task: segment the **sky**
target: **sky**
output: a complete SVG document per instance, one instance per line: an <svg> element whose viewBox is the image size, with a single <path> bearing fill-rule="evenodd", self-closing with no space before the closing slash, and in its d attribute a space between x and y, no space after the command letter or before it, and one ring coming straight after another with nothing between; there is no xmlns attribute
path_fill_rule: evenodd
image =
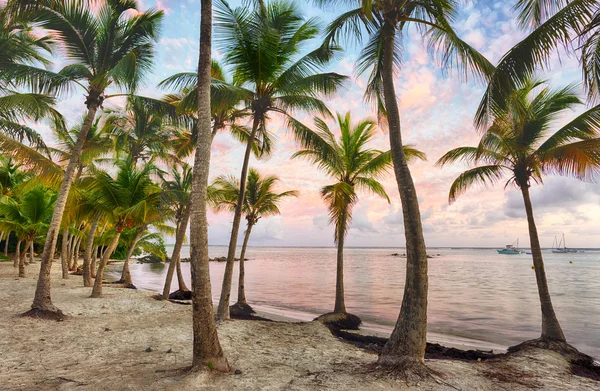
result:
<svg viewBox="0 0 600 391"><path fill-rule="evenodd" d="M486 188L474 187L452 204L448 205L448 193L451 183L467 165L448 166L441 169L433 164L447 151L458 146L476 145L478 136L472 124L474 114L483 92L483 85L472 78L464 82L456 72L442 72L415 30L404 36L404 62L396 80L404 141L427 153L428 161L410 165L419 197L425 238L428 247L445 246L502 247L519 239L521 245L528 243L528 231L520 191L502 184ZM274 117L267 126L276 136L275 153L269 158L260 162L253 158L250 165L265 175L278 175L281 179L277 190L299 190L300 197L282 202L280 216L261 219L253 229L249 244L256 246L333 246L333 227L329 224L327 210L318 190L332 181L309 162L289 159L298 148L280 118ZM531 192L542 247L550 247L555 236L565 233L569 247L600 247L600 185L568 178L548 177L542 186L534 185ZM195 71L197 61L200 11L198 0L138 0L141 9L156 8L163 10L165 15L155 68L139 93L157 98L166 92L155 87L161 80L177 72ZM516 23L511 1L463 1L454 26L460 37L476 48L494 63L526 34ZM396 183L391 173L381 180L391 198L390 203L374 195L360 193L346 242L346 246L369 247L403 247L405 243L400 202ZM332 112L351 113L353 119L376 118L373 108L362 101L367 76L355 76L354 67L359 47L347 45L344 55L330 66L330 70L353 77L348 86L326 102ZM211 178L225 174L239 175L244 148L224 132L215 137L212 153ZM580 81L581 75L576 58L562 53L553 58L550 71L539 74L556 87ZM227 213L209 213L209 241L211 245L227 245L233 216ZM81 91L61 102L58 107L72 122L81 117L84 107ZM323 27L336 13L320 9L307 2L301 7L307 17L320 16ZM381 129L370 146L382 150L389 149L388 134ZM565 123L586 108L582 107L560 119ZM297 118L310 125L312 116L298 113ZM212 55L218 60L223 60L223 54L216 47ZM48 138L49 128L43 124L38 127ZM123 104L117 98L105 106ZM230 5L237 6L242 1L232 0Z"/></svg>

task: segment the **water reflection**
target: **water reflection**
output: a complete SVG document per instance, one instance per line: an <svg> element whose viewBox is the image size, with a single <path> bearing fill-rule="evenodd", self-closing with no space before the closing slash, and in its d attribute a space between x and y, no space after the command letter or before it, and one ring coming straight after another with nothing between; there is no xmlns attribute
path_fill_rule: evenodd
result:
<svg viewBox="0 0 600 391"><path fill-rule="evenodd" d="M431 259L429 268L430 282L428 321L431 332L469 337L507 346L521 341L539 336L541 319L534 273L529 255L501 256L490 250L438 249L443 257ZM292 309L312 316L332 310L335 296L335 248L250 248L246 268L246 290L248 301L254 305ZM572 254L544 254L549 283L556 311L569 341L582 351L600 357L600 253L587 252ZM349 311L358 315L365 321L375 323L390 330L397 318L402 297L405 272L405 260L388 254L403 251L392 249L347 249L345 265L346 306ZM131 269L135 285L141 288L161 291L167 270L164 264L133 264ZM225 263L210 263L211 279L213 286L213 298L217 300ZM210 247L210 257L226 255L226 247ZM183 263L182 267L186 281L190 285L189 263ZM231 298L237 298L235 282ZM176 278L171 289L177 290ZM237 282L237 270L233 278Z"/></svg>

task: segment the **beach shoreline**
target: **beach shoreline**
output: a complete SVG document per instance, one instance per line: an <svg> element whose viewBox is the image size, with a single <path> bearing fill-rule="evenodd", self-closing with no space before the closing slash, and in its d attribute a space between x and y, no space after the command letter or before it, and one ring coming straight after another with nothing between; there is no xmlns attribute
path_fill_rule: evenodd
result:
<svg viewBox="0 0 600 391"><path fill-rule="evenodd" d="M149 291L126 289L106 283L103 298L89 299L91 289L82 287L81 276L71 276L66 280L60 279L60 263L54 262L52 270L52 293L54 303L69 316L61 322L18 317L29 308L37 280L38 262L27 267L27 278L19 279L11 263L3 261L0 265L0 347L3 353L0 359L0 382L5 390L101 390L112 389L135 390L232 390L280 389L301 390L323 389L328 390L392 390L415 388L398 379L380 374L372 368L377 356L336 338L327 328L317 322L275 322L232 320L219 324L219 336L230 363L237 371L226 374L202 373L191 375L184 370L191 362L192 339L191 324L191 307L154 299ZM430 390L506 388L524 390L532 388L587 390L597 389L598 382L571 374L569 364L557 353L537 349L479 362L444 359L427 359L427 366L444 375L443 380L424 379L417 388Z"/></svg>

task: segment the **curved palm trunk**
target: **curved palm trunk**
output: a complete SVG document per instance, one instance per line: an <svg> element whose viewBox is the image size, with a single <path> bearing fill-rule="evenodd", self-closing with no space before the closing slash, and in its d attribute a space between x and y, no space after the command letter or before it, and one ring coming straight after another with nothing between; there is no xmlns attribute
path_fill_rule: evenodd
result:
<svg viewBox="0 0 600 391"><path fill-rule="evenodd" d="M83 281L84 287L88 287L92 285L91 267L91 263L92 253L95 249L93 245L95 235L101 216L99 213L93 222L87 236L85 249L83 261Z"/></svg>
<svg viewBox="0 0 600 391"><path fill-rule="evenodd" d="M63 231L61 247L61 256L62 278L67 280L69 276L68 261L68 257L69 237L68 228L65 228Z"/></svg>
<svg viewBox="0 0 600 391"><path fill-rule="evenodd" d="M67 249L66 258L67 270L70 271L72 263L72 252L74 237L74 235L69 234L68 236Z"/></svg>
<svg viewBox="0 0 600 391"><path fill-rule="evenodd" d="M26 264L26 260L27 254L32 243L32 241L27 240L24 248L20 255L19 260L19 277L24 278L26 277L25 268Z"/></svg>
<svg viewBox="0 0 600 391"><path fill-rule="evenodd" d="M22 240L19 240L17 243L15 255L13 261L13 265L16 269L19 266L21 250L20 249Z"/></svg>
<svg viewBox="0 0 600 391"><path fill-rule="evenodd" d="M33 241L30 247L30 263L33 263L35 259L33 258L35 258L34 249L34 244Z"/></svg>
<svg viewBox="0 0 600 391"><path fill-rule="evenodd" d="M9 231L6 236L6 239L4 249L4 256L8 256L8 249L10 237L11 232Z"/></svg>
<svg viewBox="0 0 600 391"><path fill-rule="evenodd" d="M128 250L124 264L120 281L121 282L128 286L133 285L132 279L129 267L129 262L132 255L142 235L146 228L143 227L138 228L136 236L134 240Z"/></svg>
<svg viewBox="0 0 600 391"><path fill-rule="evenodd" d="M343 255L346 225L347 217L345 211L337 228L337 258L336 281L336 295L335 300L334 313L346 313L344 291L344 281L343 277L344 271L344 257Z"/></svg>
<svg viewBox="0 0 600 391"><path fill-rule="evenodd" d="M50 276L54 252L67 199L78 165L82 150L84 144L97 112L98 106L98 98L100 93L94 92L94 96L88 97L88 111L72 153L55 203L53 216L48 230L41 258L41 263L39 275L32 307L31 315L34 315L39 312L50 312L62 316L62 312L51 302L51 285Z"/></svg>
<svg viewBox="0 0 600 391"><path fill-rule="evenodd" d="M200 44L198 70L198 142L194 161L192 191L190 196L191 204L190 236L193 318L193 357L192 368L198 370L208 367L223 371L231 370L220 344L217 332L213 309L209 267L207 215L206 216L208 179L210 167L211 145L211 118L210 103L212 28L212 0L201 0Z"/></svg>
<svg viewBox="0 0 600 391"><path fill-rule="evenodd" d="M252 224L248 224L243 243L240 256L239 265L238 295L237 304L245 305L247 304L245 292L245 255L249 239L253 225Z"/></svg>
<svg viewBox="0 0 600 391"><path fill-rule="evenodd" d="M412 362L424 363L424 356L426 344L428 277L427 272L428 266L425 243L422 230L421 219L417 194L407 162L404 154L401 133L400 118L394 84L393 54L394 50L395 26L387 19L383 27L384 50L383 48L383 86L385 106L389 125L389 132L390 144L395 176L398 185L402 206L405 234L407 259L406 264L406 276L403 299L399 316L390 338L384 347L378 359L379 363L395 365Z"/></svg>
<svg viewBox="0 0 600 391"><path fill-rule="evenodd" d="M73 262L71 270L75 272L77 271L79 265L78 262L78 258L80 247L80 243L81 245L82 238L77 238L73 252Z"/></svg>
<svg viewBox="0 0 600 391"><path fill-rule="evenodd" d="M554 311L548 286L545 272L543 259L536 226L534 219L532 204L530 198L528 185L523 185L521 189L524 201L528 223L529 232L532 255L541 307L542 315L542 334L540 338L553 341L566 342L566 339Z"/></svg>
<svg viewBox="0 0 600 391"><path fill-rule="evenodd" d="M177 277L178 281L178 290L184 292L189 292L189 289L186 284L185 281L182 271L181 266L181 258L179 257L176 264Z"/></svg>
<svg viewBox="0 0 600 391"><path fill-rule="evenodd" d="M90 264L90 271L91 277L92 279L96 278L96 262L98 257L99 259L99 246L95 246L92 252L92 256Z"/></svg>
<svg viewBox="0 0 600 391"><path fill-rule="evenodd" d="M253 125L249 140L246 149L240 177L240 186L237 203L235 208L231 234L228 251L227 259L222 286L217 315L217 319L221 320L225 320L230 318L229 310L233 271L239 228L241 221L242 210L246 187L247 177L250 155L256 134L260 121L259 116L255 114Z"/></svg>
<svg viewBox="0 0 600 391"><path fill-rule="evenodd" d="M112 254L116 248L118 244L121 232L116 232L116 233L104 254L99 264L97 269L96 278L94 282L93 289L90 297L95 298L101 297L102 293L103 273L106 266Z"/></svg>

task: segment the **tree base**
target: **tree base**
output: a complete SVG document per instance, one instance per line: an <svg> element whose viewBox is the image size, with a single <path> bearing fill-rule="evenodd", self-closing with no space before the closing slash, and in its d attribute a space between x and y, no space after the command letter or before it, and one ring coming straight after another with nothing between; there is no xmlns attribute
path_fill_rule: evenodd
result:
<svg viewBox="0 0 600 391"><path fill-rule="evenodd" d="M128 284L123 287L127 289L132 289L137 290L137 287L133 284Z"/></svg>
<svg viewBox="0 0 600 391"><path fill-rule="evenodd" d="M192 292L190 291L186 291L178 290L169 294L169 299L172 300L191 300L192 298Z"/></svg>
<svg viewBox="0 0 600 391"><path fill-rule="evenodd" d="M230 317L242 318L247 317L253 316L256 312L253 310L251 306L245 303L243 304L239 303L235 303L235 304L229 307L230 313Z"/></svg>
<svg viewBox="0 0 600 391"><path fill-rule="evenodd" d="M30 317L38 319L52 320L59 321L63 321L67 317L60 309L56 308L49 310L44 310L36 308L31 309L20 316L26 317Z"/></svg>
<svg viewBox="0 0 600 391"><path fill-rule="evenodd" d="M195 373L206 370L219 372L224 373L231 372L232 368L225 357L220 357L216 358L211 358L199 360L194 360L194 361L190 370L191 373Z"/></svg>
<svg viewBox="0 0 600 391"><path fill-rule="evenodd" d="M314 319L320 322L330 328L352 330L359 330L359 326L362 324L362 320L358 316L345 312L341 313L331 312L332 313L327 313Z"/></svg>

